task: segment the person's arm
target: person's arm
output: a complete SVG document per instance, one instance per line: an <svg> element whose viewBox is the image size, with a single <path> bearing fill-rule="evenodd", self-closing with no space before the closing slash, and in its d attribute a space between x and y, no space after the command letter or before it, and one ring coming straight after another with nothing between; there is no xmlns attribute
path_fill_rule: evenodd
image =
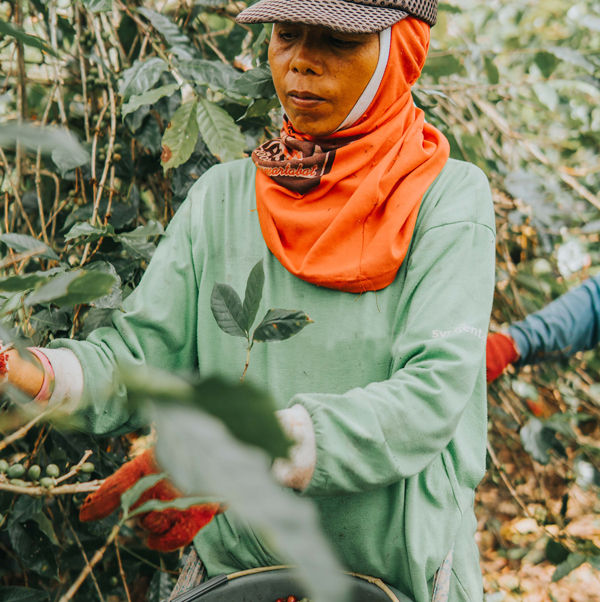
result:
<svg viewBox="0 0 600 602"><path fill-rule="evenodd" d="M530 364L558 357L568 357L580 351L592 349L600 342L600 275L585 281L581 286L566 293L542 309L521 321L509 326L508 334L514 340L519 357L515 364L517 366Z"/></svg>
<svg viewBox="0 0 600 602"><path fill-rule="evenodd" d="M192 220L192 200L190 197L176 214L161 241L139 285L123 304L123 310L115 310L112 315L113 327L98 328L84 341L61 339L53 341L48 348L38 350L49 360L54 376L54 386L47 407L61 404L64 413L71 413L76 427L94 434L113 434L132 430L144 424L143 417L132 413L128 406L126 390L120 378L120 370L135 369L146 364L175 372L191 372L197 365L196 335L197 315L198 273L194 264L190 228ZM25 378L17 373L23 366L13 365L8 368L12 378ZM28 393L33 396L38 383L31 383Z"/></svg>
<svg viewBox="0 0 600 602"><path fill-rule="evenodd" d="M419 473L446 448L456 429L464 409L478 387L485 400L484 356L486 336L493 297L495 236L491 227L473 222L457 222L430 229L417 241L411 257L396 320L396 330L393 334L393 362L390 379L340 394L300 394L293 397L289 406L303 405L312 420L316 445L316 463L312 477L305 487L305 495L340 495L378 488Z"/></svg>
<svg viewBox="0 0 600 602"><path fill-rule="evenodd" d="M22 358L14 348L6 352L6 379L9 384L23 392L28 397L35 398L42 388L45 376L43 367L38 359L34 355L29 359Z"/></svg>

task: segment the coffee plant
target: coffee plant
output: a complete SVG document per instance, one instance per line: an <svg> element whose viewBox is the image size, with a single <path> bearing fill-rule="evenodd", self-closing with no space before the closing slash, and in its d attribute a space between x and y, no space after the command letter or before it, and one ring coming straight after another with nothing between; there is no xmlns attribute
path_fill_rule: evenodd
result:
<svg viewBox="0 0 600 602"><path fill-rule="evenodd" d="M270 26L235 24L235 16L251 2L214 0L152 2L148 0L14 0L0 5L0 339L42 346L54 338L84 339L92 330L110 324L110 316L138 284L163 231L196 180L215 163L241 159L280 130L282 115L266 60ZM487 173L493 188L498 228L497 286L491 330L526 316L598 271L600 258L600 3L593 0L509 1L454 0L442 3L424 74L414 89L415 101L450 140L453 157L475 163ZM147 549L127 509L98 523L80 524L76 515L84 497L128 459L155 441L151 429L101 438L70 430L61 422L21 416L7 397L2 401L0 459L0 600L28 602L90 598L156 602L167 598L183 561L181 554L158 554ZM593 350L570 360L510 372L489 388L489 471L477 501L483 559L501 557L515 571L525 562L556 566L555 582L585 562L600 568L600 552L593 533L574 528L584 516L577 500L587 495L586 517L600 510L595 494L600 483L600 360ZM230 417L213 415L195 423L189 414L201 386L215 392L215 383L186 383L164 374L158 382L141 376L130 389L156 398L150 413L162 427L159 438L176 447L183 431L190 428L187 456L179 449L164 465L179 480L201 478L191 460ZM502 527L522 517L535 521L528 539L511 539ZM178 412L167 412L159 399L189 399ZM254 521L266 520L256 499L247 505ZM270 491L281 509L292 503L274 488ZM226 485L227 497L235 500L243 489ZM238 474L242 487L253 488L247 474ZM250 324L240 331L251 347ZM500 586L488 579L486 591L494 593ZM221 459L223 472L236 469ZM240 441L227 442L242 454ZM228 398L241 399L235 387Z"/></svg>

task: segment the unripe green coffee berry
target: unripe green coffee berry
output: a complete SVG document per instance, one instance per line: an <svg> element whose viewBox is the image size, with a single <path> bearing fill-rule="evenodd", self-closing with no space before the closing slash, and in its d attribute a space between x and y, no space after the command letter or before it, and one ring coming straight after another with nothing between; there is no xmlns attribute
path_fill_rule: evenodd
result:
<svg viewBox="0 0 600 602"><path fill-rule="evenodd" d="M29 477L33 480L38 480L41 474L41 469L39 465L33 465L29 468L28 473Z"/></svg>
<svg viewBox="0 0 600 602"><path fill-rule="evenodd" d="M117 153L121 152L122 148L122 145L120 143L116 143L114 146L114 151Z"/></svg>
<svg viewBox="0 0 600 602"><path fill-rule="evenodd" d="M118 585L119 581L117 577L116 576L112 576L114 577L111 577L109 582L111 587L115 587Z"/></svg>
<svg viewBox="0 0 600 602"><path fill-rule="evenodd" d="M57 465L53 464L51 464L46 467L46 474L50 477L56 478L60 475L60 471Z"/></svg>
<svg viewBox="0 0 600 602"><path fill-rule="evenodd" d="M10 479L9 483L12 485L20 487L25 487L29 486L29 484L22 480L17 478L12 478L14 479Z"/></svg>
<svg viewBox="0 0 600 602"><path fill-rule="evenodd" d="M115 162L119 162L121 159L122 158L120 154L119 153L115 153L113 156L113 161Z"/></svg>
<svg viewBox="0 0 600 602"><path fill-rule="evenodd" d="M86 473L90 473L94 471L95 467L93 463L91 462L86 462L80 467L81 472Z"/></svg>
<svg viewBox="0 0 600 602"><path fill-rule="evenodd" d="M4 514L3 516L1 512L0 514L0 526L4 523L4 519L5 521Z"/></svg>
<svg viewBox="0 0 600 602"><path fill-rule="evenodd" d="M9 465L7 461L3 459L1 460L0 461L0 473L5 473L8 471L9 467Z"/></svg>
<svg viewBox="0 0 600 602"><path fill-rule="evenodd" d="M40 481L40 485L44 488L50 488L55 486L55 479L50 477L43 477Z"/></svg>
<svg viewBox="0 0 600 602"><path fill-rule="evenodd" d="M9 467L7 474L10 480L11 479L19 479L25 473L25 469L22 464L17 463Z"/></svg>

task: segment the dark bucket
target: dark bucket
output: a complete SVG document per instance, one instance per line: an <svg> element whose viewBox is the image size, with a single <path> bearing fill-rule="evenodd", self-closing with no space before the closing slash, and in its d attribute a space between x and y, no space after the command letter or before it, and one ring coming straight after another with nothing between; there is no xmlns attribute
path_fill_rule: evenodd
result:
<svg viewBox="0 0 600 602"><path fill-rule="evenodd" d="M286 598L290 595L294 595L299 600L307 596L306 591L297 579L296 572L288 567L267 567L228 575L221 575L213 578L201 585L186 592L175 598L172 602L275 602L279 598ZM375 578L352 574L350 577L352 586L352 602L412 602L409 598Z"/></svg>

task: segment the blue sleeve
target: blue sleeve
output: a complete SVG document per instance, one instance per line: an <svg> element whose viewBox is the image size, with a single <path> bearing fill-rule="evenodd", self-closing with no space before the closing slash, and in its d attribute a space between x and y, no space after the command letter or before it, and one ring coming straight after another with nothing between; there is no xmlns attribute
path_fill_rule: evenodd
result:
<svg viewBox="0 0 600 602"><path fill-rule="evenodd" d="M563 295L541 310L510 326L508 332L516 343L521 356L517 365L537 363L545 359L571 356L579 351L593 349L600 340L600 274L588 280L581 286Z"/></svg>

